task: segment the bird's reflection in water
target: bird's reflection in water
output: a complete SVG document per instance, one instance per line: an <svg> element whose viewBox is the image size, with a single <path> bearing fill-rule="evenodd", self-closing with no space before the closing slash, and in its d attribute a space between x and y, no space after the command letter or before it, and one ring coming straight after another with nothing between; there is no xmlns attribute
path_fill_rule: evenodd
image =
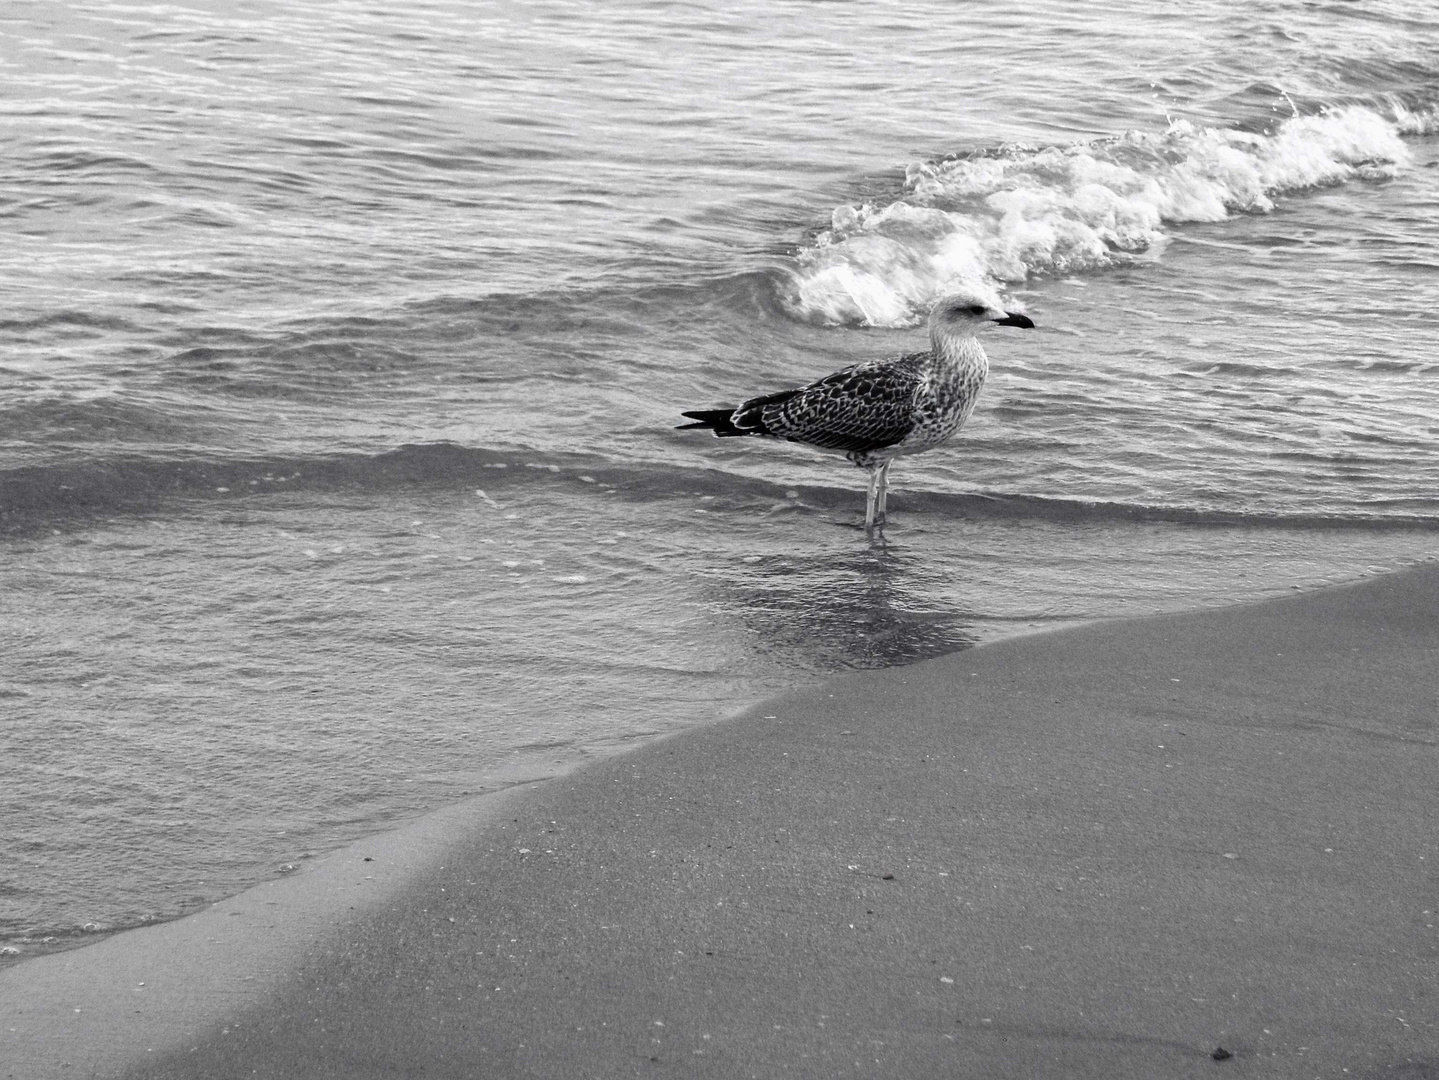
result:
<svg viewBox="0 0 1439 1080"><path fill-rule="evenodd" d="M754 635L759 649L776 661L815 671L898 666L971 646L977 641L973 614L949 609L925 586L924 560L891 545L803 555L767 555L725 568L727 605Z"/></svg>

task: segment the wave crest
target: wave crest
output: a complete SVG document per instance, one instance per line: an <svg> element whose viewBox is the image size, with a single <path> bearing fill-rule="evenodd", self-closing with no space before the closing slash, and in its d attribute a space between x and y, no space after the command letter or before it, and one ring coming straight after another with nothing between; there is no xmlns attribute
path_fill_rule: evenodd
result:
<svg viewBox="0 0 1439 1080"><path fill-rule="evenodd" d="M1354 105L1290 119L1263 133L1174 122L1164 133L1132 131L1111 139L1057 147L1014 146L910 165L901 197L888 203L838 207L828 228L800 251L783 299L788 313L809 322L899 327L917 324L935 300L960 284L1012 285L1035 275L1076 273L1128 261L1163 244L1166 224L1221 221L1236 212L1269 212L1277 195L1361 178L1385 179L1411 160L1403 135L1424 133L1434 122L1433 113L1392 106L1388 118L1368 106Z"/></svg>

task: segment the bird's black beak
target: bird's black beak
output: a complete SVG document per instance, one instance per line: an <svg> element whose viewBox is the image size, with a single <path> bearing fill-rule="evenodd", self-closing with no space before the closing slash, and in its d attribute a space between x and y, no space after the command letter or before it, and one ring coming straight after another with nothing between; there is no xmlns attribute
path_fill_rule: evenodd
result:
<svg viewBox="0 0 1439 1080"><path fill-rule="evenodd" d="M1021 328L1030 329L1034 328L1035 324L1026 316L1022 314L1006 312L1005 317L994 320L997 325L1008 326L1013 326Z"/></svg>

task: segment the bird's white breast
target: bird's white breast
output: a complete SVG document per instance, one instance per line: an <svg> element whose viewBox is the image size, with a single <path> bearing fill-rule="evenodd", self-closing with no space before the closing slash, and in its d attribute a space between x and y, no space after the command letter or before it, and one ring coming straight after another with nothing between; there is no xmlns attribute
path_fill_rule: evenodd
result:
<svg viewBox="0 0 1439 1080"><path fill-rule="evenodd" d="M899 453L915 453L941 445L957 433L973 411L988 372L988 361L983 349L973 336L953 336L933 341L933 361L917 389L914 414L916 422L912 431L896 448Z"/></svg>

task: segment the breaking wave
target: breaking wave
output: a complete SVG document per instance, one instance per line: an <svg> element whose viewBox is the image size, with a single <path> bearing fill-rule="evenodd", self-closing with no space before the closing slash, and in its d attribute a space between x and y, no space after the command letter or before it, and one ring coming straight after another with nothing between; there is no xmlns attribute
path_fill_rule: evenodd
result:
<svg viewBox="0 0 1439 1080"><path fill-rule="evenodd" d="M829 226L800 251L782 299L790 315L815 324L900 327L916 324L937 298L961 283L1015 284L1037 275L1070 274L1129 262L1163 246L1169 224L1221 221L1236 213L1262 213L1273 209L1275 196L1348 181L1388 179L1411 162L1404 138L1439 131L1439 112L1392 103L1382 110L1355 104L1293 117L1264 132L1199 126L1180 119L1162 133L1131 131L1117 137L1064 146L1010 146L913 164L907 170L902 195L890 202L838 206Z"/></svg>

